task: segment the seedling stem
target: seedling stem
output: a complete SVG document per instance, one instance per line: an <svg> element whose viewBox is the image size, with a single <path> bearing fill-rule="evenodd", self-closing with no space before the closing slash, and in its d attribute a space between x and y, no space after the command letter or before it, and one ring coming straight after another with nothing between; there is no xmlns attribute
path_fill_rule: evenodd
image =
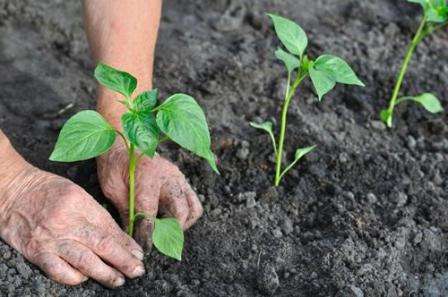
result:
<svg viewBox="0 0 448 297"><path fill-rule="evenodd" d="M135 152L135 146L132 144L130 144L129 151L129 216L128 235L132 237L133 235L134 226L135 220L135 173L137 162L137 160Z"/></svg>
<svg viewBox="0 0 448 297"><path fill-rule="evenodd" d="M425 36L426 15L424 16L421 21L418 29L411 43L408 48L397 79L390 102L388 109L388 114L392 115L395 107L398 96L406 73L411 59L416 48L421 41ZM392 126L392 116L387 118L387 125L390 129Z"/></svg>
<svg viewBox="0 0 448 297"><path fill-rule="evenodd" d="M302 75L297 78L292 87L290 86L291 82L291 75L292 74L288 73L287 84L283 106L282 108L281 123L279 139L278 148L276 151L276 171L274 184L277 186L279 185L282 177L286 172L282 172L282 159L286 128L287 122L287 115L290 103L292 98L296 92L297 87L299 86L301 82L307 75ZM288 167L286 171L292 168L292 166Z"/></svg>

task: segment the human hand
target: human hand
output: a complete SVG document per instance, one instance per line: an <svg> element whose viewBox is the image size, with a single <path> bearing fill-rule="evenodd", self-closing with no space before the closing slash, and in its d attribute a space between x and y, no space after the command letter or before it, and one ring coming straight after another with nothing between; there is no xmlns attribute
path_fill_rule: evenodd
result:
<svg viewBox="0 0 448 297"><path fill-rule="evenodd" d="M106 210L102 207L84 190L67 179L40 170L27 163L19 157L17 163L12 167L11 174L4 172L0 173L0 236L9 244L21 253L28 260L38 266L54 280L63 284L76 285L90 278L94 279L108 287L117 287L124 283L124 275L131 278L141 276L144 272L144 267L141 261L143 253L139 245L122 231Z"/></svg>
<svg viewBox="0 0 448 297"><path fill-rule="evenodd" d="M136 222L135 229L135 239L146 249L151 248L152 244L151 238L154 220L158 212L165 216L177 218L182 227L186 229L193 225L202 214L203 210L201 203L181 172L174 164L159 156L152 158L142 156L138 163L136 173L136 213L145 213L147 217ZM119 211L124 227L128 226L128 202L129 182L128 167L129 161L127 149L121 139L117 141L109 152L97 158L99 180L105 196L109 198Z"/></svg>

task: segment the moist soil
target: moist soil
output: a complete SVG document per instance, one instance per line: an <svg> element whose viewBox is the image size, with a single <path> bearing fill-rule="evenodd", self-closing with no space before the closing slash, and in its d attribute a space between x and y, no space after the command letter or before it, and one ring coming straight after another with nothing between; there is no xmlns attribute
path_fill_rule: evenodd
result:
<svg viewBox="0 0 448 297"><path fill-rule="evenodd" d="M194 95L206 111L221 172L220 176L214 175L204 162L172 145L163 146L161 153L179 165L199 194L205 209L204 217L186 233L186 243L182 263L168 259L153 251L145 258L147 273L137 280L129 280L121 289L109 290L92 281L74 288L54 283L4 243L0 242L0 296L300 296L448 296L448 128L446 115L431 115L412 103L398 107L395 128L389 131L378 119L379 110L386 105L407 44L418 24L420 8L405 1L311 0L210 0L204 1L166 0L156 56L155 83L163 96L180 91ZM83 30L81 1L21 0L0 0L0 125L23 155L36 166L67 177L84 187L106 207L113 211L102 195L97 181L95 161L67 164L50 163L48 158L62 124L77 111L95 106L95 83L92 77L94 65L90 59ZM365 84L366 88L339 86L319 104L309 82L303 85L290 107L287 143L289 159L295 148L316 144L318 148L289 173L280 188L272 188L274 158L268 137L250 127L247 122L278 118L286 73L272 55L278 44L265 12L276 12L294 19L307 31L310 40L309 55L315 57L321 53L332 53L348 60ZM403 87L403 93L412 95L427 91L436 93L448 108L448 33L442 32L419 45Z"/></svg>

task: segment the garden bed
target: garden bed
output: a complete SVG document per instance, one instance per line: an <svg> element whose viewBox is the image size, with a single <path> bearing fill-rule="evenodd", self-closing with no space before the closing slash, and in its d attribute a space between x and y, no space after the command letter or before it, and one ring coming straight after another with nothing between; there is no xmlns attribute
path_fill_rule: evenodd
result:
<svg viewBox="0 0 448 297"><path fill-rule="evenodd" d="M205 214L187 234L183 262L177 262L153 252L145 259L147 274L117 290L109 290L92 281L73 288L55 284L5 244L0 241L0 296L317 296L448 296L448 116L431 115L415 104L397 107L394 130L388 130L378 119L379 111L386 106L406 45L418 25L419 7L402 1L310 0L212 0L206 1L168 0L165 4L156 59L155 84L164 96L177 91L192 94L205 109L211 130L214 150L218 156L221 176L214 175L203 161L171 145L163 147L162 153L180 166L203 200ZM65 176L83 186L102 203L106 202L99 189L94 161L71 164L55 164L47 160L63 122L79 110L94 107L95 83L92 78L93 65L90 60L82 27L81 1L22 1L0 0L0 126L26 158L39 167ZM319 104L310 84L302 85L290 108L287 145L289 158L295 148L316 144L318 148L306 157L284 180L281 187L273 189L273 156L268 137L249 126L248 122L277 117L283 92L284 70L273 54L278 41L264 12L277 12L298 22L310 36L309 54L328 52L345 58L365 83L367 88L339 86ZM432 90L448 108L448 33L442 32L422 43L417 50L403 88L403 93L414 94Z"/></svg>

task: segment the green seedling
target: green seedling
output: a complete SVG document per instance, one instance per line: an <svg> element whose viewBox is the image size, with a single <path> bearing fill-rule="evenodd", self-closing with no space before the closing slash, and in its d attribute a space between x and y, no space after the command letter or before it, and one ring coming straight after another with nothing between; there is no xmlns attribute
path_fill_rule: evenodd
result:
<svg viewBox="0 0 448 297"><path fill-rule="evenodd" d="M315 60L311 60L305 53L308 43L308 39L306 34L300 26L291 20L272 14L268 14L273 23L277 36L285 49L279 48L275 51L275 56L282 61L286 68L287 72L287 85L281 114L279 136L277 142L274 133L273 124L270 122L265 122L261 124L253 123L249 123L254 127L266 131L269 135L272 141L275 157L275 174L274 185L278 186L281 180L286 173L296 165L301 158L315 149L315 146L311 146L297 149L294 156L294 160L283 169L282 161L288 110L291 100L294 96L301 82L309 76L320 101L322 100L323 96L333 89L337 83L352 85L365 86L362 82L356 75L349 65L341 58L331 55L324 55L320 56Z"/></svg>
<svg viewBox="0 0 448 297"><path fill-rule="evenodd" d="M123 132L114 129L98 112L91 110L85 110L78 113L69 119L62 128L50 160L62 162L74 162L94 158L107 152L114 143L118 134L127 146L129 157L129 204L128 235L133 236L135 222L139 219L146 218L154 220L154 230L152 237L155 247L162 253L170 257L180 260L183 248L184 236L181 226L176 218L152 218L144 213L136 213L135 204L135 171L141 156L155 157L157 147L160 143L170 139L185 149L207 160L213 170L218 173L214 155L211 149L211 143L209 131L205 116L201 108L193 98L185 94L175 94L158 104L158 90L147 91L137 95L133 100L131 97L137 85L137 80L130 74L100 63L95 70L95 78L105 87L121 94L124 98L120 102L127 107L127 112L122 115L121 121Z"/></svg>
<svg viewBox="0 0 448 297"><path fill-rule="evenodd" d="M421 19L420 24L414 37L409 45L397 78L389 104L388 108L381 111L380 116L381 120L390 128L392 128L394 107L403 102L412 101L418 103L430 113L435 113L442 112L443 108L436 96L430 93L426 93L416 96L406 96L398 98L403 81L411 59L415 50L422 40L439 29L445 27L448 23L448 6L445 0L406 0L409 2L421 4L424 13Z"/></svg>

